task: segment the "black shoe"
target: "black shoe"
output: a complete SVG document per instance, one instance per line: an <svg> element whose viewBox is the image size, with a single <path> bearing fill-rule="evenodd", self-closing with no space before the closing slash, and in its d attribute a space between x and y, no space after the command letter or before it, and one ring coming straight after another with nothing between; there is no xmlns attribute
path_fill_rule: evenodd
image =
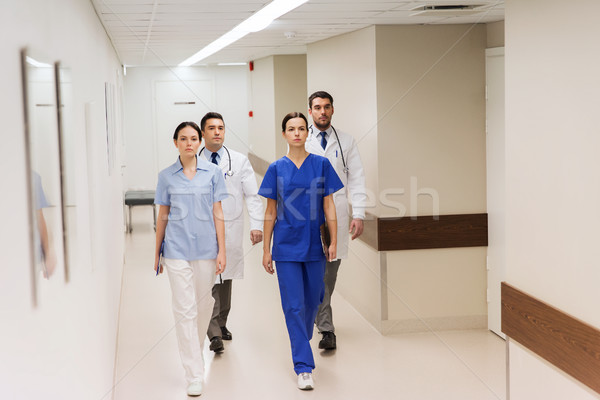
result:
<svg viewBox="0 0 600 400"><path fill-rule="evenodd" d="M211 342L209 348L210 350L216 352L214 353L219 353L224 351L224 346L221 338L217 336L216 336L211 339Z"/></svg>
<svg viewBox="0 0 600 400"><path fill-rule="evenodd" d="M319 343L319 349L331 350L336 349L336 337L334 333L329 331L326 331L322 332L323 337Z"/></svg>
<svg viewBox="0 0 600 400"><path fill-rule="evenodd" d="M221 327L222 337L221 335L222 340L232 340L232 335L230 331L225 327Z"/></svg>

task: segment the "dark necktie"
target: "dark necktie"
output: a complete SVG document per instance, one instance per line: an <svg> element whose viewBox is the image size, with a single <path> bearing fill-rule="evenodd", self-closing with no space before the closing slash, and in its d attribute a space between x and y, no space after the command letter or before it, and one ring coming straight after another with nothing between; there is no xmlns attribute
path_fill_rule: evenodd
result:
<svg viewBox="0 0 600 400"><path fill-rule="evenodd" d="M211 162L215 164L216 165L218 165L218 163L217 159L218 153L215 152L211 154Z"/></svg>
<svg viewBox="0 0 600 400"><path fill-rule="evenodd" d="M324 150L325 150L327 144L326 133L327 132L320 132L321 137L322 135L321 141L321 145Z"/></svg>

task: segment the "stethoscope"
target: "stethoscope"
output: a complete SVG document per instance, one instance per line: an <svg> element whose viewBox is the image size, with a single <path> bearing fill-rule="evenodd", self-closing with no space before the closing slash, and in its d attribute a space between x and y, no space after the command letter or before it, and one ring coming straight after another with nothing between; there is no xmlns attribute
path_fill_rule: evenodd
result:
<svg viewBox="0 0 600 400"><path fill-rule="evenodd" d="M343 166L343 170L344 174L348 174L349 169L346 164L343 152L341 143L340 142L339 137L336 130L332 124L331 127L338 143L342 160ZM309 128L311 136L313 133L313 126L312 124Z"/></svg>
<svg viewBox="0 0 600 400"><path fill-rule="evenodd" d="M235 174L234 173L232 170L232 163L230 153L228 149L223 145L222 147L224 148L227 153L228 157L228 170L226 173L227 176L231 177ZM203 147L198 154L200 156L205 148L206 147Z"/></svg>

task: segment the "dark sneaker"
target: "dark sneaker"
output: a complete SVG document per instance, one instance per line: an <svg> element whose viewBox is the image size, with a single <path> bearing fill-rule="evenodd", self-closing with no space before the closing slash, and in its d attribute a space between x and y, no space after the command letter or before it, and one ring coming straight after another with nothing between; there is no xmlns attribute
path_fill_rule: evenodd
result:
<svg viewBox="0 0 600 400"><path fill-rule="evenodd" d="M336 337L334 333L333 332L325 331L326 332L322 332L323 337L319 343L319 349L331 350L336 349Z"/></svg>
<svg viewBox="0 0 600 400"><path fill-rule="evenodd" d="M211 340L209 348L210 350L216 352L214 353L219 353L224 351L224 346L221 338L216 336L211 339Z"/></svg>
<svg viewBox="0 0 600 400"><path fill-rule="evenodd" d="M222 337L221 335L222 340L232 340L232 335L230 331L225 327L221 327Z"/></svg>

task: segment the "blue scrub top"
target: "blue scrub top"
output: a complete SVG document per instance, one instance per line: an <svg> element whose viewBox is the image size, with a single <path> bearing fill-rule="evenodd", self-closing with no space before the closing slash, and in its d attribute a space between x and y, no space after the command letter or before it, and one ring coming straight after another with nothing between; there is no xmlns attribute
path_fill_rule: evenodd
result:
<svg viewBox="0 0 600 400"><path fill-rule="evenodd" d="M179 158L174 164L159 173L158 182L155 194L155 204L170 206L170 210L165 235L164 257L189 261L205 259L215 259L218 252L218 247L213 216L213 204L224 199L228 196L223 175L220 168L202 158L196 157L197 161L196 174L191 181L183 172L183 168Z"/></svg>
<svg viewBox="0 0 600 400"><path fill-rule="evenodd" d="M286 156L270 164L257 194L277 201L277 219L274 227L272 257L273 261L318 261L324 258L320 235L320 227L325 221L323 206L323 198L341 189L343 184L327 158L310 153L299 168Z"/></svg>

